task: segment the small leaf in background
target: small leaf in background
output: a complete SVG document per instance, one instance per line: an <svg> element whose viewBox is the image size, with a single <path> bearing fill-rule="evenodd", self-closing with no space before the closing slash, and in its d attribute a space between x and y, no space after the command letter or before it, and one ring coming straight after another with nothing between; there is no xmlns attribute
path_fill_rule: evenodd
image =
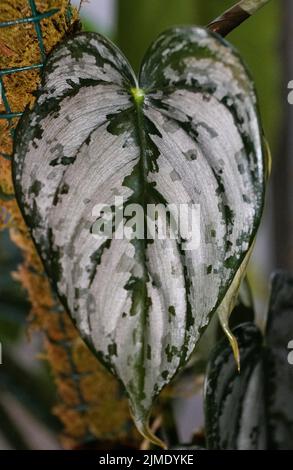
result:
<svg viewBox="0 0 293 470"><path fill-rule="evenodd" d="M172 28L162 34L146 53L138 81L121 51L99 34L82 33L60 45L50 57L45 68L42 86L34 109L25 113L17 130L13 167L16 195L48 274L82 336L101 361L122 381L127 391L135 421L140 431L149 438L148 417L153 400L189 358L212 314L222 302L253 242L263 208L265 178L264 174L262 137L253 85L238 55L226 42L202 28ZM142 237L117 238L105 235L98 240L91 232L99 218L93 216L94 206L113 207L116 197L124 198L120 207L130 222L134 203L142 208L144 223L148 204L159 204L165 209L170 204L200 207L200 242L198 247L188 250L182 233L175 239L150 239L142 228ZM134 224L128 224L129 232L133 234Z"/></svg>
<svg viewBox="0 0 293 470"><path fill-rule="evenodd" d="M293 407L292 403L293 391L293 367L288 361L288 344L293 338L293 276L285 272L276 272L272 278L271 293L269 307L266 336L266 347L267 349L265 367L266 367L266 392L269 438L269 449L286 450L293 450Z"/></svg>
<svg viewBox="0 0 293 470"><path fill-rule="evenodd" d="M229 326L229 322L230 316L235 306L239 300L238 295L242 281L244 278L250 258L253 247L253 243L241 264L224 298L218 308L217 313L223 330L228 338L233 351L233 353L237 366L239 372L240 370L240 356L238 344L236 339L231 330Z"/></svg>
<svg viewBox="0 0 293 470"><path fill-rule="evenodd" d="M208 368L205 387L205 405L207 444L209 449L226 449L251 450L255 449L288 450L293 450L292 436L293 432L293 407L292 403L293 385L293 367L288 360L288 344L292 341L293 331L293 276L285 272L277 272L273 275L266 331L264 339L256 326L251 323L245 323L234 330L240 348L241 366L240 374L237 373L231 349L229 348L226 340L219 343L211 356Z"/></svg>
<svg viewBox="0 0 293 470"><path fill-rule="evenodd" d="M238 342L241 360L241 369L240 374L237 370L232 352L226 338L219 343L212 354L207 372L205 387L205 408L207 449L228 450L261 450L266 448L265 407L263 397L264 380L262 359L262 346L263 338L258 328L249 322L236 328L234 332Z"/></svg>

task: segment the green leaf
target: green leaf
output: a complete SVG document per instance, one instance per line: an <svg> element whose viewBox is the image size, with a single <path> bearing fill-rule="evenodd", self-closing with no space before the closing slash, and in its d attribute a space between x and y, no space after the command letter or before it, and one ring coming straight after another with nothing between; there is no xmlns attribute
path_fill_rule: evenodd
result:
<svg viewBox="0 0 293 470"><path fill-rule="evenodd" d="M257 327L250 323L246 323L235 329L234 333L239 346L241 361L241 373L237 371L232 352L226 338L218 344L212 354L208 368L205 386L205 404L206 436L208 449L261 450L266 448L266 432L265 409L263 396L264 392L264 380L262 358L262 346L263 338Z"/></svg>
<svg viewBox="0 0 293 470"><path fill-rule="evenodd" d="M266 336L266 347L267 347L265 364L266 370L266 395L268 422L269 438L269 449L286 450L293 450L293 444L292 437L293 435L293 408L292 404L293 388L293 368L292 361L289 361L289 353L293 348L288 348L293 339L293 275L285 272L276 272L272 278L272 283L268 317Z"/></svg>
<svg viewBox="0 0 293 470"><path fill-rule="evenodd" d="M45 68L42 86L34 109L25 113L17 130L13 167L17 198L50 278L83 337L97 356L123 383L127 391L135 421L140 431L149 438L148 417L154 399L162 389L187 362L212 314L222 302L252 244L262 213L265 183L262 138L254 87L241 60L228 43L202 28L183 27L170 29L157 39L146 54L138 80L120 51L103 36L91 33L82 33L60 45L50 57ZM175 239L151 239L146 236L147 209L149 204L161 204L157 221L162 222L167 204L174 204L167 222L168 228L179 204L200 207L200 245L191 249L182 233ZM98 204L113 208L116 196L125 198L119 207L127 220L130 239L106 236L98 239L91 233L103 219L101 212L93 216L93 208ZM136 223L143 235L134 237L133 204L139 205L143 212L142 220Z"/></svg>

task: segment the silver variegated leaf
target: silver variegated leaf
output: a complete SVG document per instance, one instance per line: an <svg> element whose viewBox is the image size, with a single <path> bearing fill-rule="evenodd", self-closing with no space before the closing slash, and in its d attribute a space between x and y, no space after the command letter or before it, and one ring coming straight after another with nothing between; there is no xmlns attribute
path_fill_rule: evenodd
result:
<svg viewBox="0 0 293 470"><path fill-rule="evenodd" d="M238 55L228 43L202 28L173 28L160 36L148 50L138 80L126 59L114 45L98 34L82 33L60 45L49 58L45 68L42 85L34 110L25 113L17 131L13 167L17 198L49 276L84 339L103 362L125 385L138 428L147 435L147 418L154 398L187 361L211 315L221 303L254 239L262 212L264 192L264 173L262 139L254 87ZM187 251L184 237L151 240L143 237L96 237L92 234L95 223L101 220L101 212L94 216L93 209L96 205L113 207L116 197L123 201L120 207L126 217L130 234L134 229L131 219L133 204L142 206L145 221L147 204L195 205L200 208L200 244Z"/></svg>
<svg viewBox="0 0 293 470"><path fill-rule="evenodd" d="M292 273L282 271L278 271L273 274L271 281L271 293L270 297L266 330L265 378L266 395L264 399L266 403L268 423L268 431L269 437L268 448L272 450L293 450L293 406L292 402L293 388L293 372L292 355L291 351L293 344L293 277Z"/></svg>
<svg viewBox="0 0 293 470"><path fill-rule="evenodd" d="M230 346L225 339L218 343L211 355L207 370L205 385L205 422L207 447L211 450L265 450L267 446L267 432L266 413L264 396L265 392L263 354L263 336L257 327L252 323L243 323L234 330L235 336L237 338L241 356L241 372L238 373Z"/></svg>

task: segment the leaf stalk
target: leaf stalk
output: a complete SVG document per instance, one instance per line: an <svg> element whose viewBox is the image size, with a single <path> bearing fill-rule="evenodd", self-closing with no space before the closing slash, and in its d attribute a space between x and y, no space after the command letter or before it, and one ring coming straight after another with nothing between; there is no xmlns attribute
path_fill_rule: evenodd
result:
<svg viewBox="0 0 293 470"><path fill-rule="evenodd" d="M242 23L253 15L261 8L267 4L271 0L242 0L233 6L213 21L207 26L211 31L215 32L224 37L231 32Z"/></svg>

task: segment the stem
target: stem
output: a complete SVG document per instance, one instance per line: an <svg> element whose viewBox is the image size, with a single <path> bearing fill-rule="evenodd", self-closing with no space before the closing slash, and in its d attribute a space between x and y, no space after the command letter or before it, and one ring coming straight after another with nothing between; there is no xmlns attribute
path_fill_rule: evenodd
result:
<svg viewBox="0 0 293 470"><path fill-rule="evenodd" d="M224 37L232 31L243 22L255 13L266 4L271 0L241 0L241 1L222 14L222 15L211 22L208 26L210 30L219 34Z"/></svg>

